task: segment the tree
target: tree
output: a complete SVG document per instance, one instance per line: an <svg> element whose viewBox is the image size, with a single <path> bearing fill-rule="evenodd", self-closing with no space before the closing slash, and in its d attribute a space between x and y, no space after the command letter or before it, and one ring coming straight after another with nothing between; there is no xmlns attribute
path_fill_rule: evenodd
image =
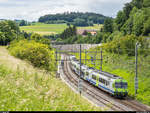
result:
<svg viewBox="0 0 150 113"><path fill-rule="evenodd" d="M132 31L134 32L131 32L137 36L140 36L142 34L144 25L146 19L146 15L143 13L145 12L140 10L134 14L133 19L133 26Z"/></svg>
<svg viewBox="0 0 150 113"><path fill-rule="evenodd" d="M75 25L73 27L73 35L77 35L77 29Z"/></svg>
<svg viewBox="0 0 150 113"><path fill-rule="evenodd" d="M124 35L129 34L133 33L132 32L133 24L133 17L131 16L126 22L121 29L123 31Z"/></svg>
<svg viewBox="0 0 150 113"><path fill-rule="evenodd" d="M88 24L85 19L76 18L75 20L74 18L74 22L73 25L80 26L88 26Z"/></svg>
<svg viewBox="0 0 150 113"><path fill-rule="evenodd" d="M19 25L20 26L26 26L27 24L25 20L21 20L21 21Z"/></svg>
<svg viewBox="0 0 150 113"><path fill-rule="evenodd" d="M7 20L5 21L1 21L0 24L0 45L6 45L11 42L11 41L15 39L20 38L19 33L20 33L19 26L13 21Z"/></svg>
<svg viewBox="0 0 150 113"><path fill-rule="evenodd" d="M123 11L119 11L117 14L117 16L115 20L115 21L117 25L118 30L120 31L122 26L123 26L126 20L125 21L125 17L126 17L124 12Z"/></svg>
<svg viewBox="0 0 150 113"><path fill-rule="evenodd" d="M126 21L129 17L130 13L131 12L133 7L130 3L126 3L124 8L123 9L125 16Z"/></svg>
<svg viewBox="0 0 150 113"><path fill-rule="evenodd" d="M84 29L83 35L87 35L89 33L85 30Z"/></svg>
<svg viewBox="0 0 150 113"><path fill-rule="evenodd" d="M62 39L66 39L73 36L76 36L76 26L71 27L70 25L70 27L65 29L60 35L60 36Z"/></svg>
<svg viewBox="0 0 150 113"><path fill-rule="evenodd" d="M150 0L144 0L143 3L143 7L150 7Z"/></svg>
<svg viewBox="0 0 150 113"><path fill-rule="evenodd" d="M66 25L70 27L70 23L66 23L68 24Z"/></svg>
<svg viewBox="0 0 150 113"><path fill-rule="evenodd" d="M39 18L39 22L50 23L54 24L54 23L58 24L56 23L68 23L73 24L77 26L78 25L83 26L87 26L95 24L103 24L105 19L110 17L106 17L100 14L92 13L87 13L89 12L85 13L77 12L78 13L74 12L68 12L66 13L51 15L51 14L43 16ZM79 22L81 23L78 23Z"/></svg>
<svg viewBox="0 0 150 113"><path fill-rule="evenodd" d="M148 36L150 33L150 16L144 24L143 33L141 34Z"/></svg>
<svg viewBox="0 0 150 113"><path fill-rule="evenodd" d="M139 9L141 9L143 5L143 0L132 0L131 4L134 6L135 6Z"/></svg>
<svg viewBox="0 0 150 113"><path fill-rule="evenodd" d="M108 32L112 33L113 31L113 23L112 19L106 19L104 22L104 32Z"/></svg>

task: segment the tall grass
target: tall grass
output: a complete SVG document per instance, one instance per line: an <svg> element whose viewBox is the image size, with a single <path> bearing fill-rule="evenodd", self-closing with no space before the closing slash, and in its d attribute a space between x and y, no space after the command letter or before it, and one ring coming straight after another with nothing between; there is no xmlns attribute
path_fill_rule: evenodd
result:
<svg viewBox="0 0 150 113"><path fill-rule="evenodd" d="M61 81L57 79L56 79L48 74L44 73L43 74L35 73L31 74L27 74L27 70L24 70L24 72L20 71L19 66L16 71L12 71L7 69L8 68L1 65L0 66L0 111L83 111L89 111L102 110L92 105L84 99L77 94L76 94L71 90Z"/></svg>

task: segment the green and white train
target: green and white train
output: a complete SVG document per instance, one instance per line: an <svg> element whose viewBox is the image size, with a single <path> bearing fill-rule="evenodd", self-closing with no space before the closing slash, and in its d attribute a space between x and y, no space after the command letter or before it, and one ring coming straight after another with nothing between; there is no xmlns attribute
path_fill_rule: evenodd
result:
<svg viewBox="0 0 150 113"><path fill-rule="evenodd" d="M127 81L120 77L116 75L101 71L99 71L93 68L91 68L83 64L81 66L81 78L87 81L101 89L105 91L118 98L123 98L127 96L128 95L127 82ZM74 57L76 56L70 56L71 64L71 68L79 77L80 73L80 62Z"/></svg>

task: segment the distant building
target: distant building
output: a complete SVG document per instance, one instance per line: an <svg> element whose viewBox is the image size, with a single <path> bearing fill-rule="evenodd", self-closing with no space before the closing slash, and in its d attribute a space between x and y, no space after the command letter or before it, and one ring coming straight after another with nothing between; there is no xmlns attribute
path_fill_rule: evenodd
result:
<svg viewBox="0 0 150 113"><path fill-rule="evenodd" d="M86 33L91 33L92 36L95 36L96 35L98 30L92 29L77 29L77 34L79 35L86 36L88 34Z"/></svg>

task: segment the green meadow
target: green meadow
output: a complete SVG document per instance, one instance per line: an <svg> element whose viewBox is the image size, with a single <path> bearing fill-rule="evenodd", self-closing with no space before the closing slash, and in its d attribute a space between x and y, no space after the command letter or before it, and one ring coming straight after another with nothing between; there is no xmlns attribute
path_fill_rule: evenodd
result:
<svg viewBox="0 0 150 113"><path fill-rule="evenodd" d="M104 26L101 24L94 24L94 26L82 27L76 27L79 29L92 29L99 30Z"/></svg>
<svg viewBox="0 0 150 113"><path fill-rule="evenodd" d="M21 31L23 30L27 32L33 32L43 35L47 35L61 33L65 28L66 30L67 26L66 24L48 24L40 23L36 23L30 26L24 26L20 27Z"/></svg>
<svg viewBox="0 0 150 113"><path fill-rule="evenodd" d="M49 24L39 23L35 23L30 26L22 26L20 27L21 31L30 32L39 33L37 34L45 35L58 34L64 31L64 28L65 30L68 26L65 24ZM101 25L95 24L94 26L82 27L77 27L77 29L94 29L98 30L103 26Z"/></svg>

